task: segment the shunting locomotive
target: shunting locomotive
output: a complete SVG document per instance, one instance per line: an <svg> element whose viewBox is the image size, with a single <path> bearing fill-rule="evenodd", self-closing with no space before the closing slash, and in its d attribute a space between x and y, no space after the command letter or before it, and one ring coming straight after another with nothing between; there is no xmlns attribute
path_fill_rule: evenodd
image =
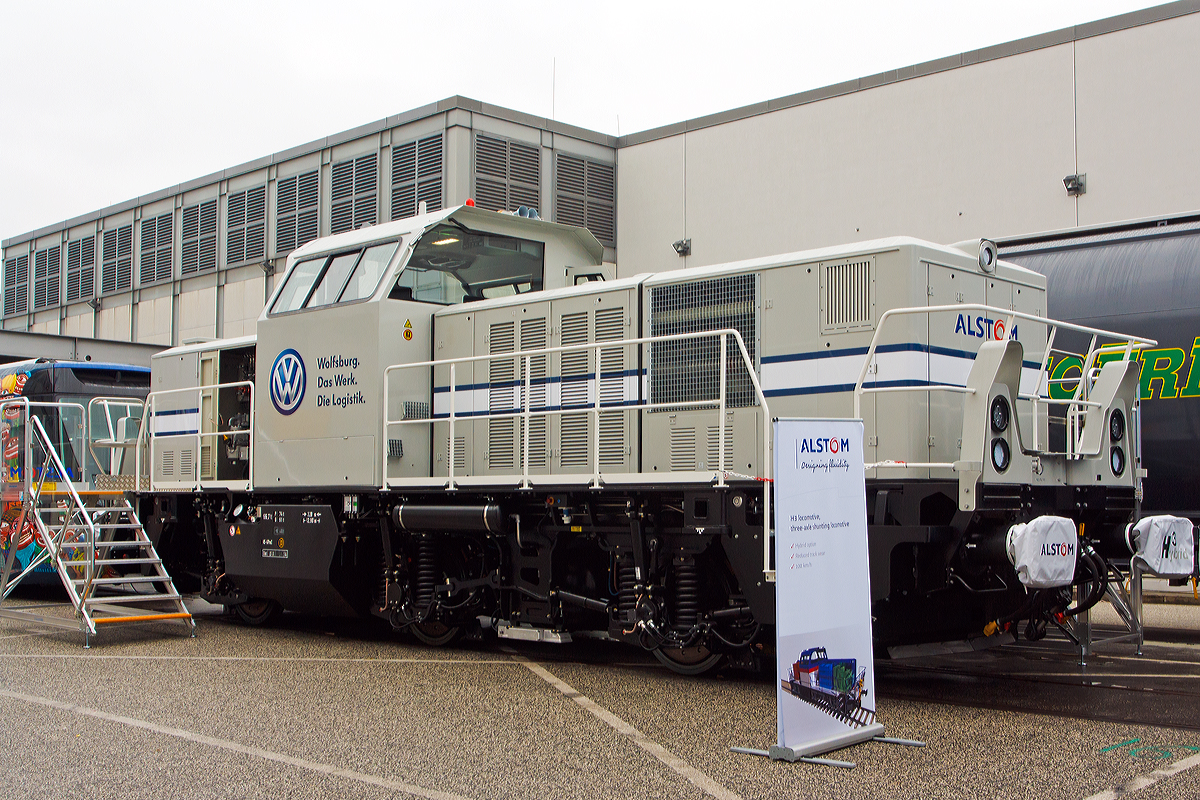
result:
<svg viewBox="0 0 1200 800"><path fill-rule="evenodd" d="M469 634L554 642L598 635L642 646L678 672L700 673L726 661L753 663L775 620L771 526L772 417L860 417L864 420L872 598L877 646L979 637L988 621L1010 628L1014 612L1049 619L1070 611L1070 584L1096 585L1097 561L1076 555L1120 548L1140 493L1137 349L1148 341L1068 325L1092 338L1069 400L1050 399L1046 369L1060 325L1046 318L1045 278L1001 260L986 239L953 246L894 238L733 263L615 279L598 242L584 229L466 206L317 239L294 251L251 336L172 348L154 357L137 469L139 511L176 579L251 623L267 622L284 609L330 615L376 614L432 646ZM1026 585L1034 548L1009 546L1013 526L1049 516L1069 519L1072 553L1053 588ZM1060 526L1035 526L1022 541L1038 535L1065 535Z"/></svg>

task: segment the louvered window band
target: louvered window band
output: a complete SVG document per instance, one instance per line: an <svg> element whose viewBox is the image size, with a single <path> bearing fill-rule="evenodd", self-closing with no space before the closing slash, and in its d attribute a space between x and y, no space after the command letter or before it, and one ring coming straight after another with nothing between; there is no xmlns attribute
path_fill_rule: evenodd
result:
<svg viewBox="0 0 1200 800"><path fill-rule="evenodd" d="M104 231L101 272L101 290L102 294L128 290L132 285L132 224Z"/></svg>
<svg viewBox="0 0 1200 800"><path fill-rule="evenodd" d="M239 192L229 194L227 199L226 266L261 261L265 255L266 186L259 186Z"/></svg>
<svg viewBox="0 0 1200 800"><path fill-rule="evenodd" d="M756 346L756 275L735 276L651 288L650 335L659 336L730 328L737 330L742 336L752 363L757 363ZM720 369L720 338L715 336L672 342L654 343L651 348L650 394L652 403L688 402L719 399ZM726 386L726 406L733 408L756 405L757 401L752 382L735 340L729 339L727 343Z"/></svg>
<svg viewBox="0 0 1200 800"><path fill-rule="evenodd" d="M540 211L540 147L497 137L477 134L475 138L475 201L477 206L494 211L513 211L522 206Z"/></svg>
<svg viewBox="0 0 1200 800"><path fill-rule="evenodd" d="M615 246L615 167L558 152L555 162L555 222L588 228L597 239L610 246Z"/></svg>
<svg viewBox="0 0 1200 800"><path fill-rule="evenodd" d="M440 211L443 206L443 134L439 132L434 135L400 145L394 145L392 149L392 172L391 219L396 220L417 215L420 201L425 203L427 212Z"/></svg>
<svg viewBox="0 0 1200 800"><path fill-rule="evenodd" d="M318 237L318 171L312 171L281 179L277 183L276 243L275 254L281 256Z"/></svg>

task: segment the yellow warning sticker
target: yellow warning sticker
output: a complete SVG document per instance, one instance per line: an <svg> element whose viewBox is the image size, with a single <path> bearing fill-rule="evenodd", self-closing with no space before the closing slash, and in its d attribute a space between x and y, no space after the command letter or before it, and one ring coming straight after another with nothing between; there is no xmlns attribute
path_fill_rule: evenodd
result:
<svg viewBox="0 0 1200 800"><path fill-rule="evenodd" d="M411 320L406 320L404 327L405 328L407 329L412 328Z"/></svg>

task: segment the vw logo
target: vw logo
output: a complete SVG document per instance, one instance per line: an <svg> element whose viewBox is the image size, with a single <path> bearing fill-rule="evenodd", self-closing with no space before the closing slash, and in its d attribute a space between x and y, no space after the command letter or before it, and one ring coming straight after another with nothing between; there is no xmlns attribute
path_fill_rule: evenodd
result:
<svg viewBox="0 0 1200 800"><path fill-rule="evenodd" d="M270 375L270 396L275 407L282 415L289 415L296 411L303 399L306 385L306 376L304 364L298 352L292 348L281 352L275 360Z"/></svg>

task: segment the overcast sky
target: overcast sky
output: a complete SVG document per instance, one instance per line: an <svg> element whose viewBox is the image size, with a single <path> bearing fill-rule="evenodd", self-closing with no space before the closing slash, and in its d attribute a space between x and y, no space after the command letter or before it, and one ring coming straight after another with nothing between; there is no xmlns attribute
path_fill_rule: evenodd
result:
<svg viewBox="0 0 1200 800"><path fill-rule="evenodd" d="M203 2L23 2L1 0L0 22L0 238L6 238L457 94L609 134L626 134L1155 5L1135 0L940 0L746 3L573 2L270 2L210 0Z"/></svg>

